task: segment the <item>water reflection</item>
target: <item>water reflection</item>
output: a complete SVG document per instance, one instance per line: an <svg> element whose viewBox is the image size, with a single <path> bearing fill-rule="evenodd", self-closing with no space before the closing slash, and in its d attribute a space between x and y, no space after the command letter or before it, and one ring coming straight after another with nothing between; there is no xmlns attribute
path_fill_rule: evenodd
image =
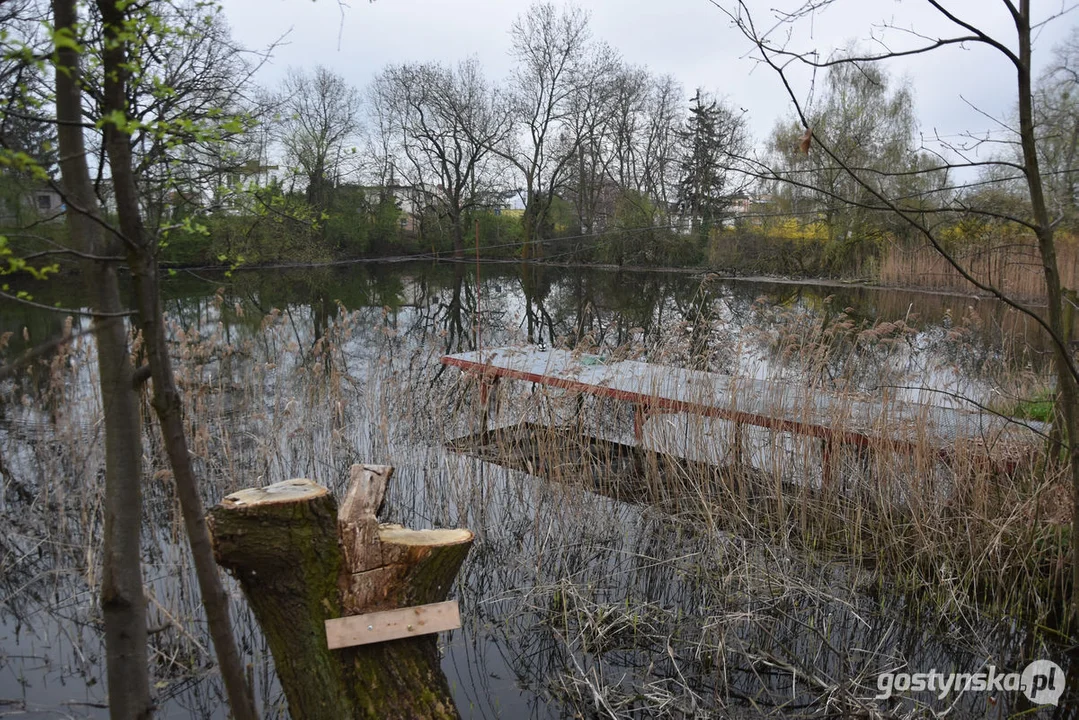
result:
<svg viewBox="0 0 1079 720"><path fill-rule="evenodd" d="M947 391L1021 393L1045 374L1048 352L1034 325L994 303L951 296L733 281L674 273L625 273L496 264L474 265L365 265L298 272L243 272L229 278L183 273L166 283L167 307L187 409L191 446L208 504L241 487L307 476L342 491L351 462L384 462L398 467L388 500L391 520L411 526L469 526L478 536L457 590L466 626L447 640L444 666L465 717L555 717L581 715L799 714L813 711L860 712L874 693L876 672L895 667L975 672L987 662L1014 668L1027 658L1050 655L1072 670L1057 648L1024 635L1015 621L914 614L921 604L887 591L860 570L815 564L787 547L750 543L735 533L715 533L674 510L446 451L444 442L476 431L472 388L438 363L439 355L519 342L578 347L711 371L773 376L865 392L897 385L926 400ZM84 335L35 359L32 373L3 381L0 426L3 530L0 535L1 698L30 711L103 718L97 587L101 460L91 338ZM221 686L215 673L167 472L155 434L147 433L145 546L157 696L163 717L224 717ZM284 708L264 640L232 588L238 632L266 717L284 717ZM64 318L7 307L0 314L9 359L64 332ZM989 708L983 695L969 694L959 699L956 713L977 716L1009 707L1010 697ZM625 429L629 418L597 408L610 430Z"/></svg>

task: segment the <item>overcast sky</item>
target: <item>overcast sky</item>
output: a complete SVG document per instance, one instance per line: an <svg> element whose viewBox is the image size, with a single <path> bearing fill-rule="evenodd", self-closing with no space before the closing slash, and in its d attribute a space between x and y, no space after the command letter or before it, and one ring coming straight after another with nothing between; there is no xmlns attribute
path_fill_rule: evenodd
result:
<svg viewBox="0 0 1079 720"><path fill-rule="evenodd" d="M362 90L384 65L409 61L453 62L475 54L493 81L507 76L511 68L509 27L527 9L530 0L378 0L374 3L358 0L343 8L334 0L226 0L222 3L236 39L250 48L263 48L276 39L288 34L258 78L263 85L275 86L289 66L310 67L324 64ZM593 35L616 48L627 62L648 67L654 74L671 74L685 86L687 101L696 86L715 92L749 112L751 129L758 140L765 138L776 120L791 110L787 96L774 72L755 63L748 42L711 0L589 0L577 3L590 12ZM894 63L893 70L912 84L922 131L951 137L963 131L998 129L981 111L1006 120L1015 102L1015 74L999 55L977 44L969 47L958 46ZM874 29L884 23L933 37L954 36L956 31L922 0L840 0L797 27L790 45L826 54L855 40L871 48ZM945 0L949 9L1014 47L1014 31L1002 0ZM1035 41L1035 67L1043 67L1053 46L1062 41L1079 19L1076 11L1045 25ZM784 0L746 0L760 27L771 27L775 22L772 8L784 5ZM1061 11L1061 0L1033 0L1036 20ZM794 90L803 101L809 99L810 74L797 76ZM907 45L915 38L889 30L892 47ZM803 5L803 0L786 3L791 8ZM720 5L731 6L731 0L716 0Z"/></svg>

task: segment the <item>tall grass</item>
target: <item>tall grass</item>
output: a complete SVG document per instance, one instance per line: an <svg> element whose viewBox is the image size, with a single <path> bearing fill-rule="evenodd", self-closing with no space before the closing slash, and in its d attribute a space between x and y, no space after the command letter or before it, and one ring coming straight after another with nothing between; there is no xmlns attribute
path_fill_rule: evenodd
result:
<svg viewBox="0 0 1079 720"><path fill-rule="evenodd" d="M899 413L902 376L919 370L917 348L927 334L898 318L889 324L860 322L841 309L809 313L760 302L743 307L719 297L659 308L666 315L656 335L618 329L602 314L577 325L575 351L738 374L730 390L746 401L767 380L776 400L804 414L820 413L819 394L835 398L826 417L836 430L862 422L859 402L882 406L878 430L907 433L914 450L835 448L833 483L822 483L820 440L686 415L656 415L649 419L642 444L633 439L633 410L628 405L520 383L503 384L484 428L474 381L438 362L442 354L468 345L452 328L473 326L469 314L454 319L453 291L418 287L404 308L342 308L328 318L304 305L261 313L226 292L177 309L171 329L192 449L208 504L239 488L304 475L341 492L353 461L397 465L387 502L388 519L416 526L469 526L478 536L457 588L467 626L447 640L445 665L465 716L639 716L857 714L866 717L916 717L944 707L914 696L894 705L875 701L875 677L886 668L977 670L982 663L1016 664L1026 657L1057 655L1045 635L1025 637L1025 628L1050 622L1066 591L1066 491L1057 471L1037 473L1031 461L1006 474L981 461L1010 451L1003 443L958 448L954 463L941 463L922 416ZM102 465L92 342L81 334L41 366L37 382L6 382L0 431L6 532L0 533L4 624L21 623L43 637L67 634L85 700L100 703L95 667ZM146 546L155 680L164 716L224 716L170 475L146 407ZM237 626L267 718L285 712L264 641L233 586ZM512 311L491 312L483 317L485 347L519 342L523 331ZM975 355L961 335L936 338L959 369ZM482 293L489 307L514 308L510 290L487 286ZM55 697L31 682L22 703L39 710ZM987 698L967 694L956 701L959 713L981 714Z"/></svg>
<svg viewBox="0 0 1079 720"><path fill-rule="evenodd" d="M981 282L995 286L1006 294L1020 298L1045 302L1044 270L1037 246L1033 239L1009 238L1004 240L976 244L968 243L953 252L953 256L965 270ZM880 268L880 280L883 284L964 292L976 292L977 288L964 278L933 247L921 246L912 248L890 243L885 249ZM1079 239L1067 233L1057 233L1057 259L1062 285L1071 288L1079 286Z"/></svg>
<svg viewBox="0 0 1079 720"><path fill-rule="evenodd" d="M697 415L661 413L651 417L640 445L632 438L632 409L619 401L586 397L547 386L527 390L510 381L502 390L496 430L469 435L458 420L455 428L472 440L453 442L450 447L479 453L481 457L533 474L661 509L673 517L692 518L705 531L734 533L757 542L796 549L817 561L841 560L874 571L882 585L922 594L938 607L977 608L1044 621L1061 607L1067 595L1068 548L1067 477L1037 461L1043 445L1038 435L1000 420L989 429L985 416L962 409L945 410L882 393L826 389L817 384L718 378L730 407L754 415L783 417L811 428L828 427L840 437L846 432L873 439L867 446L836 440L827 450L821 437ZM702 407L715 404L714 388L704 385L681 396ZM646 393L670 396L664 376L657 373ZM952 438L953 423L981 429L983 434ZM442 418L446 427L455 427L453 414ZM700 373L701 383L713 381Z"/></svg>

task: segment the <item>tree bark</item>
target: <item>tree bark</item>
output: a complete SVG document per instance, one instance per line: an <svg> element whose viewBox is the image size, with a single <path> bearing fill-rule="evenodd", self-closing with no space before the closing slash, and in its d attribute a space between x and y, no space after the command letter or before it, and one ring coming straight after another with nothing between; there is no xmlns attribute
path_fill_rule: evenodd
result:
<svg viewBox="0 0 1079 720"><path fill-rule="evenodd" d="M522 232L522 236L521 259L526 260L530 259L532 255L532 244L535 234L533 224L533 219L536 213L535 201L531 176L527 176L527 180L525 198L525 206L523 211L521 224Z"/></svg>
<svg viewBox="0 0 1079 720"><path fill-rule="evenodd" d="M451 216L452 224L452 230L454 249L454 259L464 259L464 236L463 232L461 212L458 210Z"/></svg>
<svg viewBox="0 0 1079 720"><path fill-rule="evenodd" d="M1018 85L1020 136L1026 175L1046 285L1049 327L1053 335L1054 361L1064 423L1066 448L1071 470L1073 502L1072 537L1072 576L1071 601L1073 621L1079 623L1079 442L1075 442L1079 436L1079 388L1070 363L1068 341L1070 328L1065 328L1063 306L1065 299L1061 284L1056 255L1053 228L1045 198L1036 146L1031 69L1031 29L1029 0L1022 0L1015 20L1019 42Z"/></svg>
<svg viewBox="0 0 1079 720"><path fill-rule="evenodd" d="M95 314L93 319L104 420L106 465L101 603L104 619L109 708L111 718L149 718L152 714L147 653L146 608L141 569L141 425L128 350L127 335L115 266L109 261L87 262L86 271ZM58 145L66 206L66 220L73 243L88 253L102 257L119 254L117 238L107 238L88 169L82 124L79 51L70 43L56 49L56 106ZM75 0L53 0L54 31L76 40L78 16Z"/></svg>
<svg viewBox="0 0 1079 720"><path fill-rule="evenodd" d="M160 422L163 439L172 470L209 628L232 713L239 720L257 720L255 705L243 671L243 664L232 633L227 596L215 563L204 509L190 459L183 427L182 405L171 367L160 302L155 245L146 235L141 216L133 167L129 132L115 122L105 122L104 143L109 162L120 227L127 244L129 266L132 274L140 326L149 359L153 389L152 404ZM104 116L126 117L126 101L131 33L127 27L126 4L113 0L97 0L104 26L105 43L102 57L104 81Z"/></svg>
<svg viewBox="0 0 1079 720"><path fill-rule="evenodd" d="M325 620L377 611L444 601L474 538L468 530L410 530L394 525L379 525L376 515L393 469L385 466L356 466L352 468L350 488L338 511L333 495L308 480L291 480L232 494L210 512L217 561L236 575L268 640L292 717L337 720L344 718L458 718L445 676L440 667L435 635L426 635L338 650L328 650Z"/></svg>

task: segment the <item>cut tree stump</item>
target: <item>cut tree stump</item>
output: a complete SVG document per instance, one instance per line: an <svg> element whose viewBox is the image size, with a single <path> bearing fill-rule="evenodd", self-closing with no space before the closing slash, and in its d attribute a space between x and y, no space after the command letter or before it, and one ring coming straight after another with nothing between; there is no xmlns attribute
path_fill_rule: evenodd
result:
<svg viewBox="0 0 1079 720"><path fill-rule="evenodd" d="M397 621L396 615L379 612L411 608L430 617L431 627L451 626L443 603L474 538L466 529L409 530L398 525L379 524L377 518L393 468L388 466L354 465L350 485L340 507L327 489L305 479L286 480L263 488L241 490L223 499L211 512L209 519L217 561L236 576L268 641L292 717L334 720L349 718L459 718L440 664L436 634L427 634L331 650L327 641L327 621L376 612L380 628ZM436 606L422 610L413 606Z"/></svg>

